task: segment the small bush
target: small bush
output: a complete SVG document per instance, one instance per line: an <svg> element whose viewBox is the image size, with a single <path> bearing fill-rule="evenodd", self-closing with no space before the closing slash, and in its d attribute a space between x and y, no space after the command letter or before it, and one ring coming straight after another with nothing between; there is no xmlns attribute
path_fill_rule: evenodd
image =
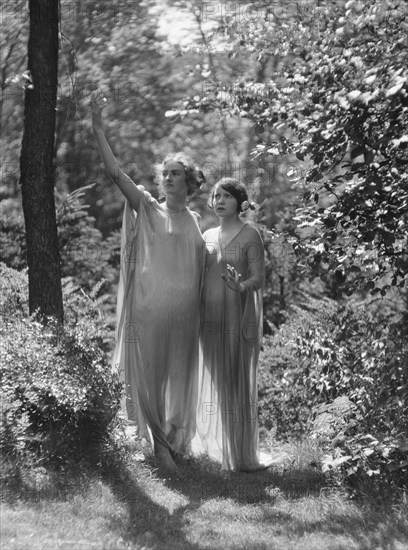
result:
<svg viewBox="0 0 408 550"><path fill-rule="evenodd" d="M408 467L408 319L406 314L391 307L384 301L380 310L374 311L369 301L348 300L347 305L326 298L318 300L309 298L302 307L293 307L291 316L281 328L266 344L260 363L260 420L267 429L274 427L277 437L286 439L311 430L322 405L336 402L341 398L346 398L352 404L353 414L345 415L337 425L337 433L327 433L322 440L321 434L313 433L326 448L326 469L337 469L347 481L369 477L381 482L385 480L399 487L406 487Z"/></svg>
<svg viewBox="0 0 408 550"><path fill-rule="evenodd" d="M3 296L2 306L7 313L0 318L0 336L3 343L0 354L1 398L3 413L0 426L0 449L3 457L22 468L29 463L45 466L61 467L71 460L79 460L98 446L108 431L108 427L118 410L122 388L117 373L113 372L107 356L99 347L99 335L94 334L96 300L86 295L83 301L88 307L82 309L81 323L73 324L71 316L64 329L51 322L45 327L26 315L16 307L12 309L12 298L19 288L24 298L23 276L16 274L15 283L10 285ZM68 298L67 312L73 306ZM2 273L11 271L3 266Z"/></svg>
<svg viewBox="0 0 408 550"><path fill-rule="evenodd" d="M68 329L58 333L50 326L45 328L30 318L0 324L1 335L4 345L1 352L1 369L3 414L2 435L8 435L2 442L2 450L10 452L13 446L16 451L26 448L44 452L51 461L58 462L69 455L80 453L91 443L99 440L118 409L121 385L101 351L91 343L80 338Z"/></svg>
<svg viewBox="0 0 408 550"><path fill-rule="evenodd" d="M105 280L102 280L93 287L90 291L86 291L69 277L63 280L62 284L64 303L64 310L65 326L70 327L78 337L87 341L91 341L106 353L111 352L114 344L116 321L116 312L112 311L112 295L105 293L100 293L101 289L105 287Z"/></svg>
<svg viewBox="0 0 408 550"><path fill-rule="evenodd" d="M408 441L394 436L377 438L369 434L360 433L351 437L336 437L336 446L323 458L322 465L323 472L331 472L338 476L349 485L356 488L365 484L368 480L388 491L398 488L408 490Z"/></svg>
<svg viewBox="0 0 408 550"><path fill-rule="evenodd" d="M307 394L307 390L303 382L303 372L301 366L296 362L294 348L290 341L285 339L284 329L272 336L264 336L263 348L259 361L259 415L260 427L273 432L277 440L289 440L302 437L306 430L307 424L312 408L312 403Z"/></svg>
<svg viewBox="0 0 408 550"><path fill-rule="evenodd" d="M338 397L347 396L358 408L361 414L359 429L370 433L374 432L378 435L389 436L408 432L408 371L406 367L408 360L408 321L403 314L390 313L373 315L366 303L337 304L335 309L324 308L315 318L313 324L309 324L296 335L295 346L296 358L304 364L304 382L310 394L322 402L331 402Z"/></svg>

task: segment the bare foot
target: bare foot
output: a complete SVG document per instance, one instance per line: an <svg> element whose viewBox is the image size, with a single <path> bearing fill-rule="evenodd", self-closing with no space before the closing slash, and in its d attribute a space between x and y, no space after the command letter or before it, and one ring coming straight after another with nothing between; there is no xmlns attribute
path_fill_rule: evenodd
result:
<svg viewBox="0 0 408 550"><path fill-rule="evenodd" d="M169 449L169 450L171 457L175 464L182 464L184 458L182 454L178 452L171 449Z"/></svg>
<svg viewBox="0 0 408 550"><path fill-rule="evenodd" d="M154 448L156 464L160 472L165 475L171 475L177 473L177 468L171 456L168 448L162 444L155 441Z"/></svg>

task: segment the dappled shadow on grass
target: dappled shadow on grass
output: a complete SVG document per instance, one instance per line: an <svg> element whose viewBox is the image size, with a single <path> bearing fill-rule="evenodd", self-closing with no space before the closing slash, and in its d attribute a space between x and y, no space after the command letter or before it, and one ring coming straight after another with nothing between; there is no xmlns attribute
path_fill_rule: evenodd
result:
<svg viewBox="0 0 408 550"><path fill-rule="evenodd" d="M216 522L218 518L233 522L238 518L241 523L248 522L259 525L260 530L271 524L286 537L303 540L315 534L329 540L346 538L352 540L360 550L370 550L374 548L402 548L394 543L408 541L408 524L406 518L395 512L386 502L365 500L361 501L348 501L345 492L334 486L328 477L323 475L317 467L309 465L309 457L288 465L281 464L256 473L231 472L227 473L220 471L220 465L206 458L182 459L178 466L178 475L162 479L156 471L153 453L144 452L145 458L144 462L129 461L129 455L110 449L108 454L102 458L102 477L118 501L124 503L129 512L120 519L116 516L106 518L110 529L132 544L156 548L193 549L201 547L201 543L194 544L187 540L190 522L192 527L199 529L200 517ZM222 535L214 525L214 542L219 542ZM211 532L205 526L204 531L207 542ZM134 457L137 453L130 451L130 455Z"/></svg>
<svg viewBox="0 0 408 550"><path fill-rule="evenodd" d="M141 464L130 463L125 457L118 452L117 456L112 451L102 459L102 479L110 488L117 500L127 505L128 513L123 520L114 519L109 527L119 533L124 540L135 544L151 548L182 549L195 549L199 547L186 539L184 530L185 526L184 514L185 506L179 506L174 509L156 504L143 488L146 483L157 483L152 475L151 469Z"/></svg>
<svg viewBox="0 0 408 550"><path fill-rule="evenodd" d="M179 476L166 481L167 485L174 490L181 492L189 498L191 502L209 500L218 498L225 499L231 499L242 504L250 504L261 503L273 505L278 497L297 499L313 494L318 495L324 486L325 482L323 475L311 469L295 469L271 468L254 473L236 472L222 472L219 465L206 458L184 460L179 467Z"/></svg>
<svg viewBox="0 0 408 550"><path fill-rule="evenodd" d="M285 528L288 536L297 537L302 537L308 534L319 533L333 537L347 535L352 539L360 550L408 548L408 522L407 518L393 512L392 508L388 508L386 502L380 510L376 505L373 509L368 502L363 506L357 506L343 507L338 504L332 507L330 501L324 506L320 507L321 518L316 518L316 514L312 514L312 517L292 518ZM397 542L401 545L396 546Z"/></svg>
<svg viewBox="0 0 408 550"><path fill-rule="evenodd" d="M64 469L60 468L26 466L20 469L16 464L10 465L6 461L2 464L1 481L1 501L11 505L23 500L33 506L37 504L41 506L44 502L51 501L66 502L72 500L74 496L87 490L95 480L95 469L87 462L67 464Z"/></svg>
<svg viewBox="0 0 408 550"><path fill-rule="evenodd" d="M174 508L167 506L166 499L160 494L157 499L165 505L155 503L146 487L151 488L155 484L160 485L152 468L131 459L132 454L120 447L115 447L115 443L109 442L108 448L90 453L89 460L77 465L72 464L63 471L38 468L19 476L17 471L15 477L8 476L7 482L2 487L2 500L12 507L22 501L34 509L38 507L42 510L49 503L71 502L82 495L85 509L92 507L95 491L98 496L98 508L104 516L104 523L108 529L132 548L157 548L195 550L198 546L189 542L185 535L184 502L176 502ZM125 513L117 513L117 508L113 511L109 494L113 495L116 503L124 505ZM106 493L103 486L109 489Z"/></svg>
<svg viewBox="0 0 408 550"><path fill-rule="evenodd" d="M241 515L242 519L261 525L273 524L278 532L284 533L288 539L304 540L313 535L327 537L327 541L338 538L352 541L360 550L408 548L408 518L399 510L384 502L357 501L348 499L345 491L332 485L329 480L316 468L272 468L256 473L224 473L220 471L220 466L205 458L186 460L180 468L180 476L166 480L166 484L173 490L186 495L190 501L186 508L189 512L204 506L208 503L213 514L221 513L224 520L231 514L231 519ZM223 506L222 501L230 501L244 508Z"/></svg>
<svg viewBox="0 0 408 550"><path fill-rule="evenodd" d="M378 500L350 501L340 489L329 485L328 479L316 468L308 465L308 459L297 465L281 465L256 473L222 473L219 465L205 458L183 459L179 465L179 474L171 478L161 478L156 471L153 454L138 446L126 448L122 445L111 443L94 458L94 463L80 466L76 475L62 475L54 480L54 491L38 493L37 498L43 502L47 499L69 500L75 493L83 495L85 504L80 508L87 514L90 507L116 540L121 540L124 547L135 548L197 549L204 547L222 548L233 542L237 548L248 547L247 526L260 535L252 538L250 548L270 548L265 540L273 540L276 548L287 542L299 541L299 549L304 541L317 540L326 545L318 548L348 548L347 544L360 550L405 548L404 543L408 537L408 522L399 509L394 510Z"/></svg>

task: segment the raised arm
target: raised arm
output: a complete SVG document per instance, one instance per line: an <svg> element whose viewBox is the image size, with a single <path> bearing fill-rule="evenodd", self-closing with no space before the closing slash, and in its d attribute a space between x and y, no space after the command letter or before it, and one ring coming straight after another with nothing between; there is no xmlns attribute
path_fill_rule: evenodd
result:
<svg viewBox="0 0 408 550"><path fill-rule="evenodd" d="M105 137L102 127L102 110L99 104L95 99L91 101L92 122L93 132L96 140L100 155L106 170L111 179L117 186L126 198L133 209L137 211L139 207L142 194L142 192L135 183L120 167Z"/></svg>

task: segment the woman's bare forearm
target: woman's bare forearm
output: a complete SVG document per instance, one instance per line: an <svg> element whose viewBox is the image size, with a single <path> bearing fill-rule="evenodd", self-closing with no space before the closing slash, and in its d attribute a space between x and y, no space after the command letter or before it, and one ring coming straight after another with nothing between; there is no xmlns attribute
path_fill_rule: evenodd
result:
<svg viewBox="0 0 408 550"><path fill-rule="evenodd" d="M123 172L107 141L101 126L99 125L93 124L93 131L98 148L102 161L109 176L126 198L133 209L138 210L140 203L142 193L133 180Z"/></svg>

